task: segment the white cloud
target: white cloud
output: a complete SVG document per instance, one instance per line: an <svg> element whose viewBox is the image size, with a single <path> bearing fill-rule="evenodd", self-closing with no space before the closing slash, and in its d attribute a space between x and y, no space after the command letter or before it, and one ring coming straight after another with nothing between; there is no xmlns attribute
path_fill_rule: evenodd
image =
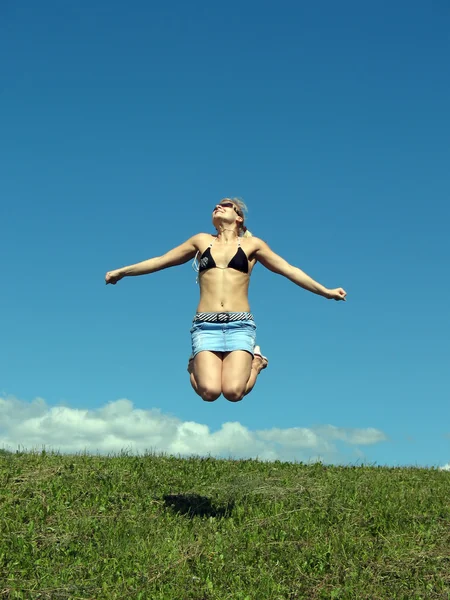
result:
<svg viewBox="0 0 450 600"><path fill-rule="evenodd" d="M450 471L450 463L448 463L444 465L438 468L441 470L448 471Z"/></svg>
<svg viewBox="0 0 450 600"><path fill-rule="evenodd" d="M356 429L338 428L330 425L311 428L296 427L283 429L250 430L238 422L225 422L218 431L211 431L207 425L189 421L184 422L173 416L161 413L158 409L143 410L135 408L130 400L121 399L94 410L72 408L65 406L50 406L40 397L30 403L21 401L13 397L0 398L0 448L35 450L45 449L68 453L86 452L103 454L125 452L140 454L147 452L164 453L179 455L208 455L220 457L249 458L258 458L262 460L287 460L307 462L320 459L326 462L344 462L342 449L352 452L353 460L360 459L361 452L358 446L379 443L387 439L384 433L375 429ZM335 443L340 442L340 449Z"/></svg>
<svg viewBox="0 0 450 600"><path fill-rule="evenodd" d="M362 445L368 445L384 441L387 439L384 433L379 430L372 428L361 429L357 428L352 429L348 428L339 428L331 425L318 427L318 431L324 436L331 440L337 440L351 444Z"/></svg>

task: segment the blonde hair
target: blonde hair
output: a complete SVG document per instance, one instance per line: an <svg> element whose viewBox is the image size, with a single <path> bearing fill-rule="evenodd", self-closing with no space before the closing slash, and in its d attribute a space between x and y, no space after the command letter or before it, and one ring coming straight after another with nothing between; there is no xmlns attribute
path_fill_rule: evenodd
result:
<svg viewBox="0 0 450 600"><path fill-rule="evenodd" d="M249 231L245 225L245 220L246 214L248 210L246 205L242 199L238 197L228 197L223 199L219 202L225 201L229 201L236 205L238 212L239 216L241 216L243 220L242 223L239 223L239 236L244 237L252 237L252 233Z"/></svg>

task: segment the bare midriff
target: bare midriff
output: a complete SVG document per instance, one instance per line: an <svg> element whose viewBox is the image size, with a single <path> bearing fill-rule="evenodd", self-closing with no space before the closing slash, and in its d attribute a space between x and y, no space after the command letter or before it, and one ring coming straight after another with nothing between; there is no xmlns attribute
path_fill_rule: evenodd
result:
<svg viewBox="0 0 450 600"><path fill-rule="evenodd" d="M249 274L243 273L234 269L228 268L223 269L217 268L212 268L199 275L200 293L200 300L197 308L197 312L250 312L250 308L248 300Z"/></svg>

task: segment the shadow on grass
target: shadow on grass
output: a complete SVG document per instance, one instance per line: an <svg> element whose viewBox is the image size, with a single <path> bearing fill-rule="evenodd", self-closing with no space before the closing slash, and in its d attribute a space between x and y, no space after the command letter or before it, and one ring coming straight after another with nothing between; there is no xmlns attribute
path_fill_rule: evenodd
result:
<svg viewBox="0 0 450 600"><path fill-rule="evenodd" d="M162 497L166 506L178 514L186 515L192 518L196 516L203 517L213 517L218 518L229 517L234 507L234 502L229 502L225 505L214 505L208 497L192 494L167 494Z"/></svg>

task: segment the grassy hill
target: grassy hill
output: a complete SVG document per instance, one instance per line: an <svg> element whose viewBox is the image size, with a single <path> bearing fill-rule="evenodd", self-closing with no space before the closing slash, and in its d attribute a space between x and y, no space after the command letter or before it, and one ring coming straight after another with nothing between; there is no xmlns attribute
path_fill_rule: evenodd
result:
<svg viewBox="0 0 450 600"><path fill-rule="evenodd" d="M450 599L450 473L433 469L323 466L249 460L184 459L164 456L69 456L47 453L0 453L0 599L190 600L441 599Z"/></svg>

